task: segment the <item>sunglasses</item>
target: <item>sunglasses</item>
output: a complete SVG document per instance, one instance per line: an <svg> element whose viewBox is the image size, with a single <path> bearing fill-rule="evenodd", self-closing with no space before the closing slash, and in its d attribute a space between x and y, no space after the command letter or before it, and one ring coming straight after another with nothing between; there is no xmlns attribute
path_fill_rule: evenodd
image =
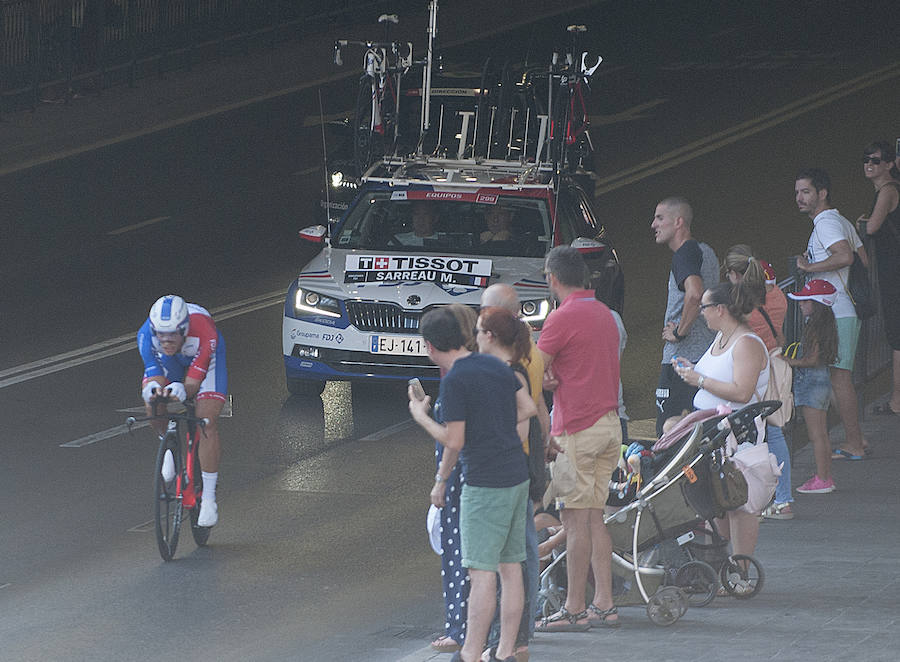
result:
<svg viewBox="0 0 900 662"><path fill-rule="evenodd" d="M882 159L878 157L871 156L864 156L862 160L862 164L868 164L870 161L874 165L879 165L882 163Z"/></svg>
<svg viewBox="0 0 900 662"><path fill-rule="evenodd" d="M707 308L716 306L721 304L711 303L704 303L706 304L702 304L699 306L699 310L702 311L706 309Z"/></svg>

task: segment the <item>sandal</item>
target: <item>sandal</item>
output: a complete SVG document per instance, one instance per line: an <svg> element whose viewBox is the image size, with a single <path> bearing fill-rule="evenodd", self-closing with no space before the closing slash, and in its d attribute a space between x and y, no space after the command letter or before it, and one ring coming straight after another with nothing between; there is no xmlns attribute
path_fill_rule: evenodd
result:
<svg viewBox="0 0 900 662"><path fill-rule="evenodd" d="M455 640L448 636L444 635L431 642L431 648L440 653L452 653L458 651L461 647Z"/></svg>
<svg viewBox="0 0 900 662"><path fill-rule="evenodd" d="M487 654L487 660L490 662L517 662L517 656L510 656L502 660L496 656L497 647L493 646L486 650L482 655L480 659L483 660L485 659L485 654Z"/></svg>
<svg viewBox="0 0 900 662"><path fill-rule="evenodd" d="M544 618L536 625L535 631L542 632L584 632L589 630L591 626L589 622L581 623L578 622L588 618L588 614L586 610L576 614L572 614L563 606L559 611L552 615Z"/></svg>
<svg viewBox="0 0 900 662"><path fill-rule="evenodd" d="M618 617L614 620L609 620L609 616L618 615L617 607L616 606L603 610L591 603L587 608L588 613L589 611L588 621L591 627L619 627Z"/></svg>

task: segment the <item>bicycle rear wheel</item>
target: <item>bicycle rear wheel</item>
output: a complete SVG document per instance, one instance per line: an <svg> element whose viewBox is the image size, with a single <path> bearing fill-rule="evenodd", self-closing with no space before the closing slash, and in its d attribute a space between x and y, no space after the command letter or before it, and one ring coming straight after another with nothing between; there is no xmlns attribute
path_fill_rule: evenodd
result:
<svg viewBox="0 0 900 662"><path fill-rule="evenodd" d="M196 544L201 547L206 545L210 536L211 527L202 527L198 525L198 521L201 503L202 487L203 489L202 471L198 454L196 455L193 462L194 470L193 483L196 496L196 506L190 510L190 519L192 535Z"/></svg>
<svg viewBox="0 0 900 662"><path fill-rule="evenodd" d="M169 561L173 558L178 542L183 512L183 504L177 493L177 481L183 470L183 458L179 441L176 433L168 432L160 443L156 459L154 481L154 508L156 537L159 551L164 561ZM167 482L162 474L164 459L167 450L171 451L174 462L174 477Z"/></svg>

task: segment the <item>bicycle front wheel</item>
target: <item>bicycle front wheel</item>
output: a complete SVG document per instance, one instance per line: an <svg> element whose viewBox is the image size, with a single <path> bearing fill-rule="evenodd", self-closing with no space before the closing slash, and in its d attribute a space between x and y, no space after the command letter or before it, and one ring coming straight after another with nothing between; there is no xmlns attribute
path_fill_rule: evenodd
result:
<svg viewBox="0 0 900 662"><path fill-rule="evenodd" d="M183 504L177 493L178 478L183 472L183 459L177 435L173 432L169 432L160 443L156 459L154 481L154 506L156 539L160 553L164 561L172 560L177 546L183 513ZM169 465L166 456L167 452L171 453L171 465L165 467L166 473L172 475L164 475L164 465Z"/></svg>

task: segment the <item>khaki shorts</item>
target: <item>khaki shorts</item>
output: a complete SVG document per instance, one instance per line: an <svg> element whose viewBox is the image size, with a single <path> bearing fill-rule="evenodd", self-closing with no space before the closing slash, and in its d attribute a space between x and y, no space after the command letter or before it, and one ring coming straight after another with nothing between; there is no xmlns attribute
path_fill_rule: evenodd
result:
<svg viewBox="0 0 900 662"><path fill-rule="evenodd" d="M573 434L564 434L556 437L558 443L574 462L576 474L576 485L574 491L569 494L556 499L557 508L585 509L592 508L603 509L609 496L609 482L616 467L621 453L622 429L616 410L612 410L602 417L591 427Z"/></svg>

